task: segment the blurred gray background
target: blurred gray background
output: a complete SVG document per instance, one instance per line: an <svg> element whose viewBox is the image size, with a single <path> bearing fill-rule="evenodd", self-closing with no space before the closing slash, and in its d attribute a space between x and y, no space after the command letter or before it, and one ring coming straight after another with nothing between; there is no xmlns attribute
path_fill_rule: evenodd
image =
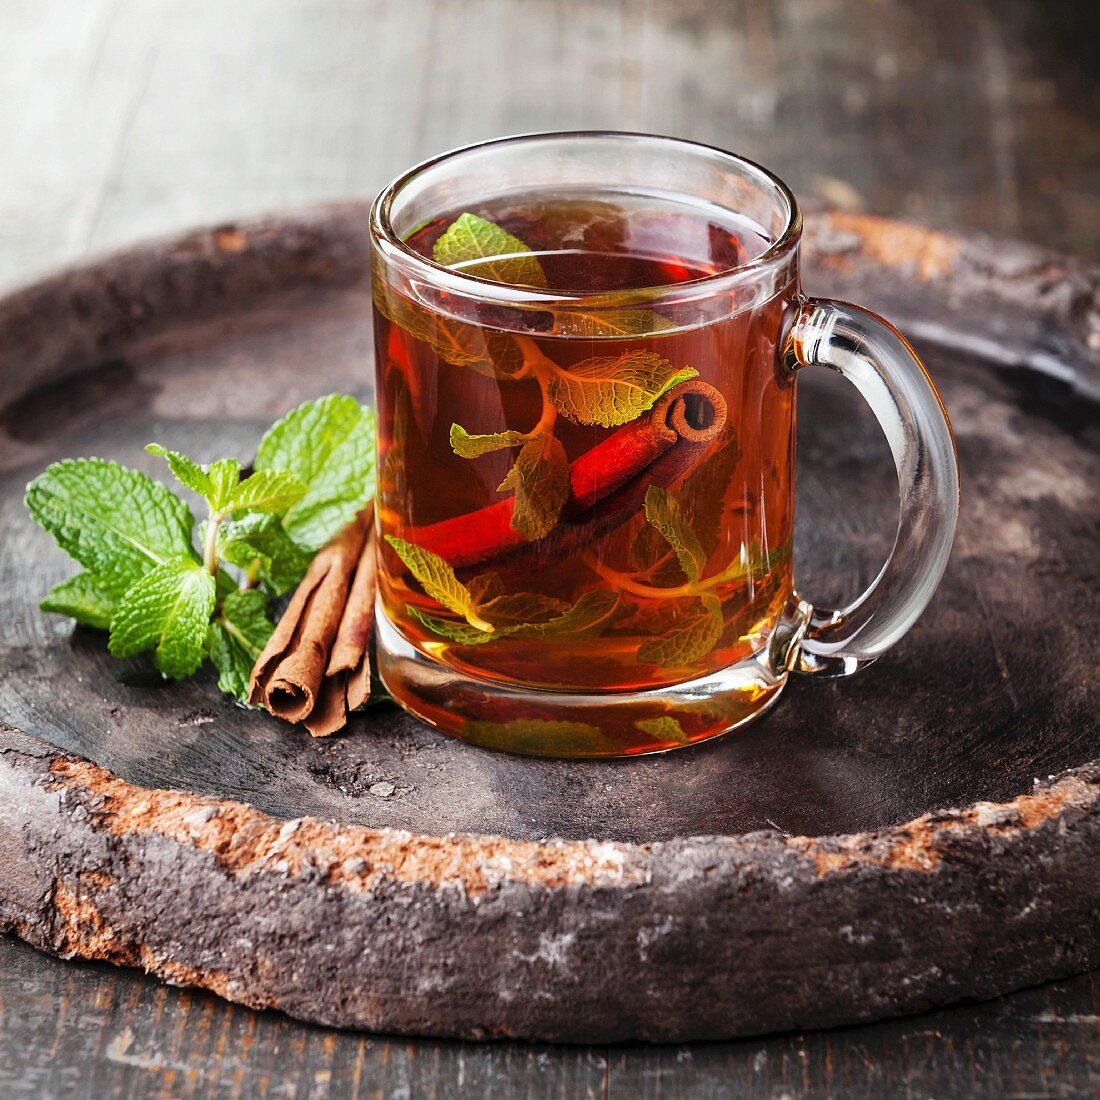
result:
<svg viewBox="0 0 1100 1100"><path fill-rule="evenodd" d="M456 145L510 132L560 128L638 129L689 137L739 151L776 169L808 201L1015 236L1095 258L1100 254L1100 89L1096 77L1100 4L1084 0L510 0L0 0L0 287L9 287L64 261L152 234L292 205L373 193L410 163Z"/></svg>

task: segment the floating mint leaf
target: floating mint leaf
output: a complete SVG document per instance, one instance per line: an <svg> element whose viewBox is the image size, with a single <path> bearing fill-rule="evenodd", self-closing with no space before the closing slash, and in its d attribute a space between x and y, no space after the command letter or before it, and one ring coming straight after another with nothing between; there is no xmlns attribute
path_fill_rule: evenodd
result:
<svg viewBox="0 0 1100 1100"><path fill-rule="evenodd" d="M573 311L555 311L552 331L556 334L580 337L642 336L674 330L675 325L665 317L655 311L644 309L623 309L587 312Z"/></svg>
<svg viewBox="0 0 1100 1100"><path fill-rule="evenodd" d="M490 633L494 630L492 625L479 617L473 598L468 590L457 578L451 566L442 558L434 553L405 540L387 534L386 540L394 549L405 565L430 597L452 612L463 616L472 627Z"/></svg>
<svg viewBox="0 0 1100 1100"><path fill-rule="evenodd" d="M60 547L113 590L123 590L155 567L183 556L194 556L191 537L194 520L188 506L170 490L140 472L100 459L65 460L51 465L28 486L26 504L34 520L54 537Z"/></svg>
<svg viewBox="0 0 1100 1100"><path fill-rule="evenodd" d="M668 714L650 719L642 719L635 723L637 728L659 741L685 745L690 742L679 721Z"/></svg>
<svg viewBox="0 0 1100 1100"><path fill-rule="evenodd" d="M606 590L594 590L585 594L572 606L550 597L534 593L499 594L496 583L483 587L493 592L492 598L484 602L475 600L478 615L495 628L491 634L425 614L410 605L408 609L412 616L435 633L465 645L482 644L511 637L591 637L599 634L613 621L620 607L620 595ZM487 575L499 582L496 574Z"/></svg>
<svg viewBox="0 0 1100 1100"><path fill-rule="evenodd" d="M723 628L719 605L719 616L713 614L713 605L707 605L703 611L683 616L678 625L660 636L644 643L639 647L638 658L641 662L671 668L689 665L713 650L721 635Z"/></svg>
<svg viewBox="0 0 1100 1100"><path fill-rule="evenodd" d="M735 431L731 426L724 432L707 458L672 495L707 558L717 550L721 540L730 484L741 453ZM631 545L630 558L633 568L649 573L649 583L676 584L680 570L678 561L669 561L655 570L658 560L667 554L668 544L655 527L647 523L642 526Z"/></svg>
<svg viewBox="0 0 1100 1100"><path fill-rule="evenodd" d="M685 519L676 498L666 489L656 485L650 485L645 496L645 511L648 522L658 530L675 552L685 575L692 584L699 580L707 561L707 556L694 532Z"/></svg>
<svg viewBox="0 0 1100 1100"><path fill-rule="evenodd" d="M559 600L537 593L517 593L500 595L478 605L478 614L499 630L503 628L540 624L569 610L569 605Z"/></svg>
<svg viewBox="0 0 1100 1100"><path fill-rule="evenodd" d="M462 213L437 240L433 249L433 257L437 263L450 267L462 269L465 273L500 282L544 288L547 284L545 273L528 245L493 223L470 213Z"/></svg>
<svg viewBox="0 0 1100 1100"><path fill-rule="evenodd" d="M112 621L109 645L110 652L117 657L128 657L153 649L155 666L165 675L175 679L184 678L194 673L201 664L209 621L215 605L215 578L192 559L182 558L158 565L128 590L122 598Z"/></svg>
<svg viewBox="0 0 1100 1100"><path fill-rule="evenodd" d="M513 631L518 634L551 637L571 636L575 638L596 636L609 626L620 610L621 600L619 594L605 589L598 589L583 594L576 603L562 614L543 623L528 623Z"/></svg>
<svg viewBox="0 0 1100 1100"><path fill-rule="evenodd" d="M83 572L54 587L39 605L41 610L68 616L86 625L100 629L108 629L119 599L124 592L89 573Z"/></svg>
<svg viewBox="0 0 1100 1100"><path fill-rule="evenodd" d="M353 520L375 492L375 415L350 396L331 395L303 404L274 425L262 438L254 464L256 471L289 471L307 486L306 492L283 516L283 526L289 536L306 549L317 550Z"/></svg>
<svg viewBox="0 0 1100 1100"><path fill-rule="evenodd" d="M458 424L452 424L449 435L452 450L461 457L472 459L496 451L525 444L533 440L532 434L511 430L499 433L485 434L470 434Z"/></svg>
<svg viewBox="0 0 1100 1100"><path fill-rule="evenodd" d="M524 445L515 463L497 490L514 489L515 501L511 524L512 528L529 541L542 538L554 528L570 492L569 466L564 447L553 435L540 435Z"/></svg>
<svg viewBox="0 0 1100 1100"><path fill-rule="evenodd" d="M535 719L515 719L505 722L470 720L463 728L463 738L475 744L490 745L507 744L512 751L558 755L598 755L615 750L615 743L597 726L584 722Z"/></svg>
<svg viewBox="0 0 1100 1100"><path fill-rule="evenodd" d="M412 605L406 605L406 609L411 618L419 622L435 634L465 646L486 644L495 640L500 636L496 633L489 633L464 623L457 623L427 614Z"/></svg>
<svg viewBox="0 0 1100 1100"><path fill-rule="evenodd" d="M678 383L697 376L698 372L692 367L674 368L666 358L649 352L629 352L619 357L597 357L583 361L567 370L556 370L547 381L547 394L562 415L578 423L609 427L621 425L633 420L649 409L660 396Z"/></svg>
<svg viewBox="0 0 1100 1100"><path fill-rule="evenodd" d="M275 626L268 615L266 598L259 590L231 591L223 601L221 609L209 626L206 641L206 651L219 674L218 683L219 689L244 703L248 701L250 675Z"/></svg>
<svg viewBox="0 0 1100 1100"><path fill-rule="evenodd" d="M467 583L467 587L475 603L481 605L488 602L496 597L504 594L503 580L497 572L489 572L472 578Z"/></svg>

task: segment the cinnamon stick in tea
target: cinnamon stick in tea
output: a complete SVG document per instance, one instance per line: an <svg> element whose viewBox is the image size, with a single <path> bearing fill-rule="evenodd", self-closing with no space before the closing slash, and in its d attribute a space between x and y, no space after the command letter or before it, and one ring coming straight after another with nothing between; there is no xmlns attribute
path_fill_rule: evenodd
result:
<svg viewBox="0 0 1100 1100"><path fill-rule="evenodd" d="M348 606L350 592L366 547L373 516L372 503L361 511L354 521L316 555L254 668L250 682L250 702L265 707L272 714L291 722L303 721L314 712ZM348 626L347 639L362 630L361 624ZM325 703L332 709L334 700L326 698ZM342 657L341 671L345 671L346 657ZM373 608L373 597L367 607Z"/></svg>
<svg viewBox="0 0 1100 1100"><path fill-rule="evenodd" d="M724 429L727 417L727 402L716 388L697 378L678 384L663 395L646 414L618 429L615 433L577 459L569 467L571 495L562 511L561 522L567 522L618 490L655 463L671 449L685 448L669 466L672 477L682 476L691 463ZM403 537L443 557L453 567L472 566L526 545L541 546L546 540L531 544L510 527L515 501L510 497L479 510L430 525L408 529Z"/></svg>

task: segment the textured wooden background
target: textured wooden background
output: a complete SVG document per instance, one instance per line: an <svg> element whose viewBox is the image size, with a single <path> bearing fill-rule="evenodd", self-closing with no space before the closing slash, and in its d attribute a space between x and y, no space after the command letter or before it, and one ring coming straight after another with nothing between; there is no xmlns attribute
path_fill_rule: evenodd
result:
<svg viewBox="0 0 1100 1100"><path fill-rule="evenodd" d="M958 2L885 0L358 0L0 0L0 287L11 287L66 260L150 234L281 206L371 192L412 161L460 142L527 129L609 126L672 132L733 148L777 168L807 200L1026 238L1094 258L1100 256L1100 143L1096 5L1076 0ZM270 1096L794 1096L1019 1097L1090 1096L1100 1092L1100 1010L1095 974L980 1006L838 1032L666 1049L595 1049L396 1042L322 1031L156 985L134 974L48 960L13 940L0 941L0 1096L243 1095Z"/></svg>

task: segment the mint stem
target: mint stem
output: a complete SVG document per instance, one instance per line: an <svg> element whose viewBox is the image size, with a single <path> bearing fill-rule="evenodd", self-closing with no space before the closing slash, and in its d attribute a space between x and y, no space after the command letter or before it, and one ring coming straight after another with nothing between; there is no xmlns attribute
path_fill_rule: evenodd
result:
<svg viewBox="0 0 1100 1100"><path fill-rule="evenodd" d="M211 512L206 528L203 551L203 566L212 576L217 574L218 567L217 548L217 539L219 527L224 517L224 512Z"/></svg>

